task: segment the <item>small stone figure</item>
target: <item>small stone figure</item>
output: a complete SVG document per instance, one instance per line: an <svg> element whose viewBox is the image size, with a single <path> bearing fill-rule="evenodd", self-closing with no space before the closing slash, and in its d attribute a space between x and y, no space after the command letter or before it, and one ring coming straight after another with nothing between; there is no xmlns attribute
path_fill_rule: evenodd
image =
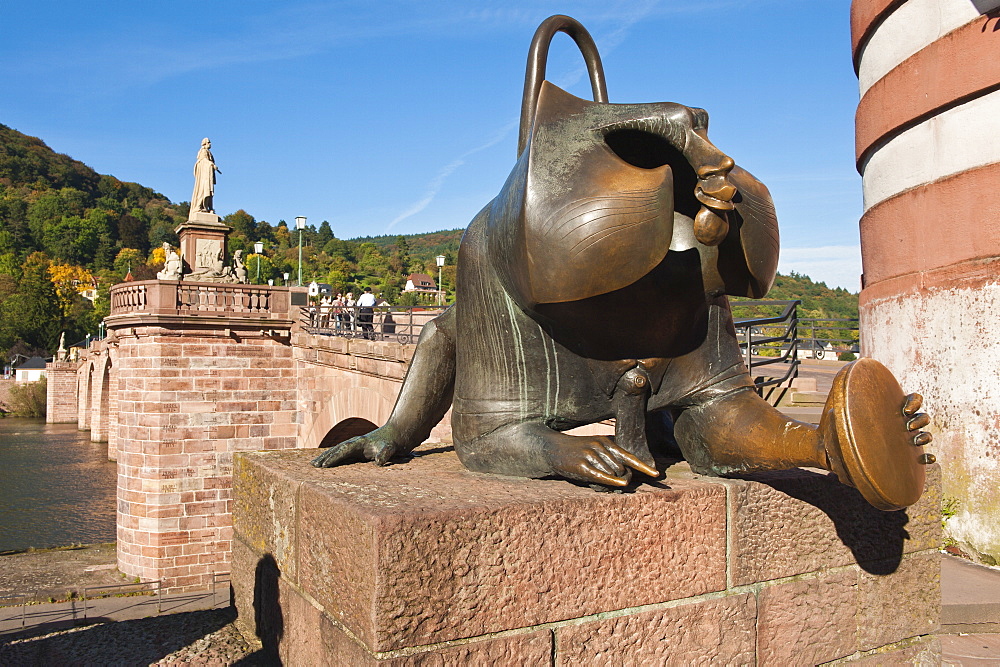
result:
<svg viewBox="0 0 1000 667"><path fill-rule="evenodd" d="M62 332L60 337L59 346L56 355L56 361L67 361L67 351L65 347L65 332Z"/></svg>
<svg viewBox="0 0 1000 667"><path fill-rule="evenodd" d="M220 169L215 165L214 158L211 152L211 142L209 138L203 138L193 171L195 183L190 206L191 213L203 212L208 213L214 213L214 189L216 181L215 172L222 173Z"/></svg>
<svg viewBox="0 0 1000 667"><path fill-rule="evenodd" d="M249 284L248 276L248 272L242 259L243 251L241 250L235 250L233 257L233 274L237 283L245 284Z"/></svg>
<svg viewBox="0 0 1000 667"><path fill-rule="evenodd" d="M359 459L382 465L420 445L451 406L454 447L464 466L475 471L530 477L557 476L600 487L626 487L634 472L658 477L654 451L677 447L695 472L711 476L808 466L832 471L880 510L898 509L915 503L924 488L924 465L934 460L921 450L931 439L919 394L904 395L892 373L874 359L861 359L838 372L818 427L787 418L759 396L742 358L727 295L761 298L777 275L778 225L768 188L708 140L708 113L675 103L609 104L599 55L589 33L573 19L555 15L539 26L529 52L517 163L499 195L473 219L463 238L458 263L458 302L425 326L393 411L384 427L329 448L312 462L319 468ZM568 33L579 45L588 65L595 101L582 100L543 80L548 45L557 30ZM615 418L615 437L567 435L566 430Z"/></svg>
<svg viewBox="0 0 1000 667"><path fill-rule="evenodd" d="M163 246L165 257L163 269L157 273L157 279L162 280L180 280L182 272L182 264L180 256L172 246L168 243L164 241Z"/></svg>

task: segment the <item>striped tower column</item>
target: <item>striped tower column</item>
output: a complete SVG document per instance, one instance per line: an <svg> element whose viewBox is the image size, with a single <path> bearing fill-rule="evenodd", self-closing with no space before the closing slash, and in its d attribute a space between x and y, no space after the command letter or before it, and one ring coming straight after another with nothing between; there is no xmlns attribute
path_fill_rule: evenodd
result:
<svg viewBox="0 0 1000 667"><path fill-rule="evenodd" d="M854 0L851 9L853 53L861 94L856 116L856 156L864 187L864 213L860 223L863 265L861 304L862 349L894 370L906 390L924 394L926 408L933 418L934 451L942 465L944 498L957 500L958 513L947 522L946 532L973 556L987 563L1000 563L1000 25L1000 0Z"/></svg>

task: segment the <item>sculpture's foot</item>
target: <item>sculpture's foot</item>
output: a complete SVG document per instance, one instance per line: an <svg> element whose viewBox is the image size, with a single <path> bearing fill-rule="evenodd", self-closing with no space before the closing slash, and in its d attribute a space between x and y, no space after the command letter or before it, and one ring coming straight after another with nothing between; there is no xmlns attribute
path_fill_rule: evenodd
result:
<svg viewBox="0 0 1000 667"><path fill-rule="evenodd" d="M924 466L935 461L932 455L923 453L922 446L930 442L931 436L918 430L930 421L926 415L916 414L922 400L918 394L905 395L896 379L886 367L873 359L863 358L844 367L836 376L819 427L819 433L829 461L829 467L842 482L856 488L872 506L886 511L902 509L916 502L923 491L925 476Z"/></svg>

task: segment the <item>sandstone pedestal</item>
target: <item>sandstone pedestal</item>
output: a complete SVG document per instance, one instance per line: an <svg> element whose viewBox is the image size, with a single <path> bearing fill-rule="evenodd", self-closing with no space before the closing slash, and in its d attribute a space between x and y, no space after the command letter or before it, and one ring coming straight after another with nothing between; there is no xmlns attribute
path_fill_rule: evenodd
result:
<svg viewBox="0 0 1000 667"><path fill-rule="evenodd" d="M671 467L666 478L623 494L601 494L563 481L492 477L464 470L450 449L431 450L408 462L380 468L364 463L318 471L307 464L317 450L241 453L234 458L234 529L232 577L241 630L288 664L688 664L814 664L839 659L903 662L939 659L939 645L933 637L940 616L938 471L932 467L927 492L917 505L904 512L878 512L829 475L801 470L737 481L694 477L682 463Z"/></svg>
<svg viewBox="0 0 1000 667"><path fill-rule="evenodd" d="M202 271L213 268L220 258L224 263L227 257L226 244L231 228L223 223L217 214L202 212L192 212L187 221L178 226L175 230L179 237L181 257L185 267L184 273Z"/></svg>

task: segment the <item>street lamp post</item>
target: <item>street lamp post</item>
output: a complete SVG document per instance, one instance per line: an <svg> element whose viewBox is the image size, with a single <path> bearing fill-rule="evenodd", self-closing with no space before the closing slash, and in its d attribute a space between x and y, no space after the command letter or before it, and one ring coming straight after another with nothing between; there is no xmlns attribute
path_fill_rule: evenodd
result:
<svg viewBox="0 0 1000 667"><path fill-rule="evenodd" d="M307 217L302 216L297 216L295 219L296 227L299 231L299 249L298 272L298 286L301 287L302 283L302 232L306 224Z"/></svg>
<svg viewBox="0 0 1000 667"><path fill-rule="evenodd" d="M442 268L444 265L446 259L444 255L439 255L435 257L436 263L439 270L438 289L438 305L443 305L444 299L444 292L442 286Z"/></svg>
<svg viewBox="0 0 1000 667"><path fill-rule="evenodd" d="M254 242L254 250L257 255L257 269L256 284L260 284L260 272L261 256L263 249L264 244L260 241Z"/></svg>

